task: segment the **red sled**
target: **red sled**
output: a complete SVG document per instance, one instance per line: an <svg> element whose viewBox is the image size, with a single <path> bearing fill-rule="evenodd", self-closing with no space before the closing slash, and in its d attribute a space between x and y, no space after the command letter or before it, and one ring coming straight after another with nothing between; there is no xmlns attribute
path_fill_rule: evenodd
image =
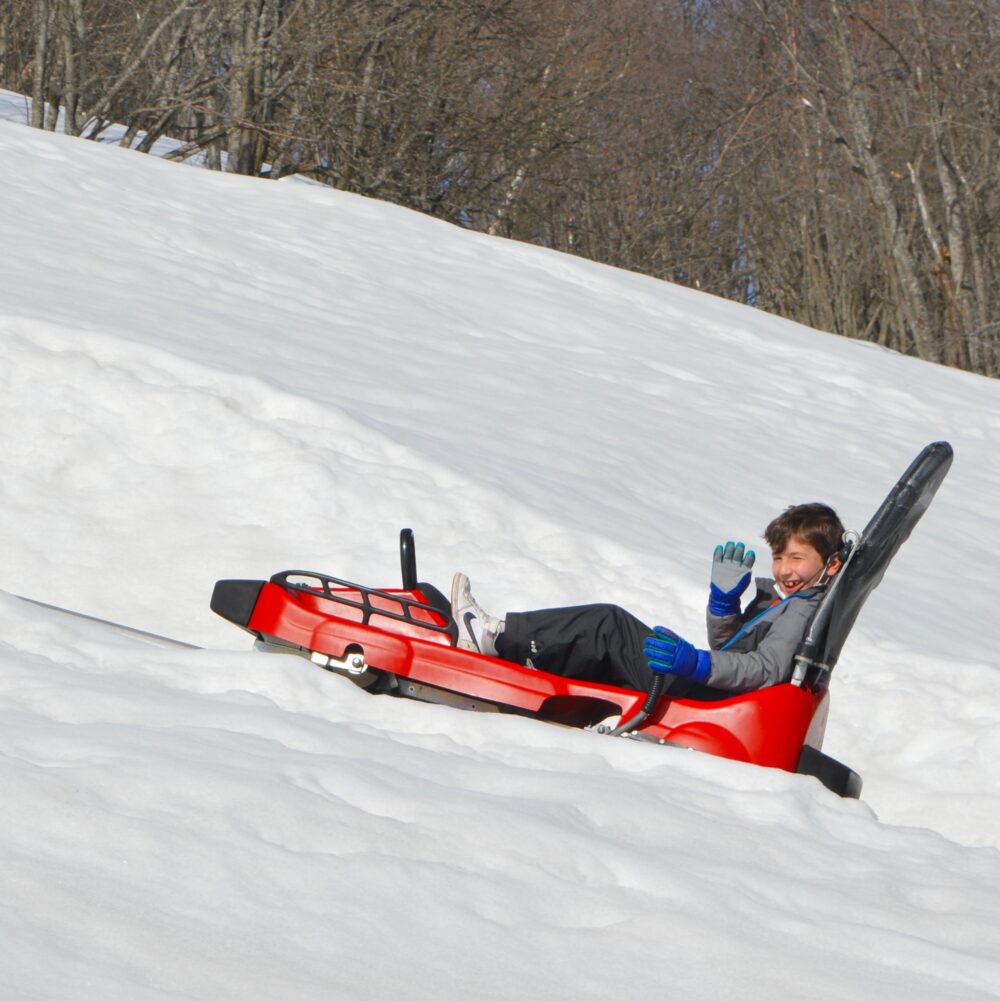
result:
<svg viewBox="0 0 1000 1001"><path fill-rule="evenodd" d="M413 532L404 528L400 537L402 588L380 590L311 571L283 571L267 580L223 580L216 583L210 606L216 613L253 634L260 648L301 654L319 666L346 677L373 694L387 694L471 710L514 713L552 723L705 752L733 760L813 775L840 796L858 798L862 783L858 774L821 751L829 709L829 679L843 643L864 601L928 504L950 465L952 454L949 444L940 441L925 448L891 492L862 534L849 533L842 552L843 568L831 581L796 656L792 681L736 696L722 692L708 699L659 697L656 689L646 692L566 678L459 648L449 602L437 588L417 579Z"/></svg>

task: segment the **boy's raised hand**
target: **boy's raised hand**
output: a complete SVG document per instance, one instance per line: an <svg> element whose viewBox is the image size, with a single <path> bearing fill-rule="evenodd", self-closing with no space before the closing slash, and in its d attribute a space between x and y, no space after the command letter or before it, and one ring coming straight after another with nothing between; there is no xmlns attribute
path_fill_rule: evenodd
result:
<svg viewBox="0 0 1000 1001"><path fill-rule="evenodd" d="M743 542L736 543L729 541L714 548L712 567L710 593L708 608L711 613L717 615L728 615L739 614L741 610L740 597L749 585L751 576L750 572L756 559L754 550L746 550Z"/></svg>

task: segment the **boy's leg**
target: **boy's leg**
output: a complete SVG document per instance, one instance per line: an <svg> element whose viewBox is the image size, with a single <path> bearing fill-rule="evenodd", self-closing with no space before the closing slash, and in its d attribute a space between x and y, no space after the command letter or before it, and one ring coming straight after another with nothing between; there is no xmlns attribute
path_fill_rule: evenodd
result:
<svg viewBox="0 0 1000 1001"><path fill-rule="evenodd" d="M618 605L599 604L506 614L506 627L497 639L497 652L502 658L523 664L529 660L536 668L566 677L600 682L645 691L649 686L651 674L643 654L643 644L652 629Z"/></svg>

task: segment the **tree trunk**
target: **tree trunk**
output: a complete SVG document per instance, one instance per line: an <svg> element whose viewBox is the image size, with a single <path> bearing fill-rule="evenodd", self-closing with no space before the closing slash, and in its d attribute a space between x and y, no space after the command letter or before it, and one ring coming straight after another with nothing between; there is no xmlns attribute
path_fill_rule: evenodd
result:
<svg viewBox="0 0 1000 1001"><path fill-rule="evenodd" d="M36 128L45 128L45 96L47 77L49 18L49 7L48 0L35 0L35 41L34 64L32 83L32 96L31 125Z"/></svg>
<svg viewBox="0 0 1000 1001"><path fill-rule="evenodd" d="M900 210L893 196L887 169L876 152L873 123L858 76L858 69L851 50L851 43L845 17L838 0L830 0L830 9L834 25L832 41L844 81L847 119L854 139L853 150L861 165L878 214L880 225L891 252L904 315L918 355L927 360L940 361L940 345L935 335L915 262L910 249L908 236L900 221Z"/></svg>

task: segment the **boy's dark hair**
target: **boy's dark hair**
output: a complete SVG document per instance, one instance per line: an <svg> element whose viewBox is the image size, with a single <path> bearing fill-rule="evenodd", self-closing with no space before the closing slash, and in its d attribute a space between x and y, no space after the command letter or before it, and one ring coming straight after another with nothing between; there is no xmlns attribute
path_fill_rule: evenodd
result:
<svg viewBox="0 0 1000 1001"><path fill-rule="evenodd" d="M802 539L816 549L825 562L837 552L841 545L845 529L835 511L827 505L819 503L791 505L784 512L771 521L764 532L764 537L773 552L782 553L793 536Z"/></svg>

